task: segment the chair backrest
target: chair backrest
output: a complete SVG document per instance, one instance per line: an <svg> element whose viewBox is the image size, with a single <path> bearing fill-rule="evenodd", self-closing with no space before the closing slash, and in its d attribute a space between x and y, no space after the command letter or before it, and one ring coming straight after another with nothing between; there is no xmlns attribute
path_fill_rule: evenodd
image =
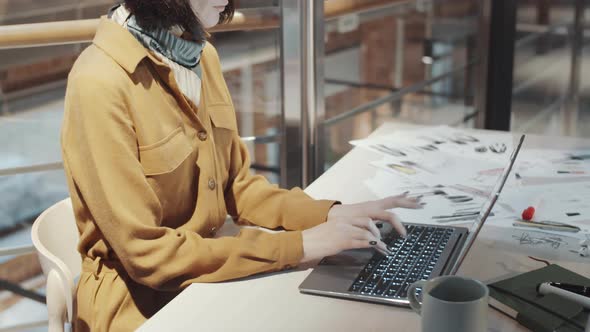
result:
<svg viewBox="0 0 590 332"><path fill-rule="evenodd" d="M35 221L32 228L32 242L37 251L44 274L48 277L52 274L53 279L57 280L60 290L64 294L57 296L60 301L65 300L65 307L67 311L67 319L70 323L73 318L73 302L75 291L75 287L74 278L80 274L81 270L81 257L77 250L79 236L72 207L71 200L67 198L53 205L43 212ZM55 290L47 289L47 296L48 310L51 311L50 304L56 303L54 299L49 298ZM48 287L52 286L48 279Z"/></svg>

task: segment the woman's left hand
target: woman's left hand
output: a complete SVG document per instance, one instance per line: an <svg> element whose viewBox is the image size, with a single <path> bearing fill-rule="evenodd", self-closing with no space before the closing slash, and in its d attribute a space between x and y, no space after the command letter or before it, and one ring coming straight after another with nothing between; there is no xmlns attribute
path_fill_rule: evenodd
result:
<svg viewBox="0 0 590 332"><path fill-rule="evenodd" d="M374 220L389 222L399 234L405 237L406 235L406 231L404 227L397 217L392 213L387 210L400 207L414 209L421 208L420 197L414 198L408 198L406 193L403 194L398 196L392 196L382 199L354 204L350 204L334 205L329 211L327 219L346 217L365 217Z"/></svg>

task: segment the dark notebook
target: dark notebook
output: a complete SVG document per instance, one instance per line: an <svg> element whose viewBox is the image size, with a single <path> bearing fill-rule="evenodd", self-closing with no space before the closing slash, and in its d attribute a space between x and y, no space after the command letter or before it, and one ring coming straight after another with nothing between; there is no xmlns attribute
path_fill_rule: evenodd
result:
<svg viewBox="0 0 590 332"><path fill-rule="evenodd" d="M584 331L588 316L581 305L553 294L543 295L537 293L536 287L539 283L551 281L584 285L590 285L590 279L556 265L551 265L535 270L493 283L488 285L490 290L490 304L506 314L511 316L524 326L536 332L551 332L555 331L564 332Z"/></svg>

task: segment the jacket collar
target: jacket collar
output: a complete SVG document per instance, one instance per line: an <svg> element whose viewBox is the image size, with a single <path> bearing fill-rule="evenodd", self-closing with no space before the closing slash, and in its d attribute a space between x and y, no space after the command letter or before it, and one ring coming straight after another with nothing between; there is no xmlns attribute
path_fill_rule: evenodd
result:
<svg viewBox="0 0 590 332"><path fill-rule="evenodd" d="M153 57L144 46L139 43L130 33L121 26L104 16L100 20L93 42L98 47L106 53L124 69L129 73L133 73L136 69L138 65L144 58L148 57L154 61Z"/></svg>

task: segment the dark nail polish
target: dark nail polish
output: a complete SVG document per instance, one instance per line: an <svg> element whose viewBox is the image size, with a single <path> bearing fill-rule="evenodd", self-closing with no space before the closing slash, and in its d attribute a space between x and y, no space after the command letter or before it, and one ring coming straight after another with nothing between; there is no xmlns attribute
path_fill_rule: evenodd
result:
<svg viewBox="0 0 590 332"><path fill-rule="evenodd" d="M370 243L369 241L370 245L375 246L373 245L377 245L377 241L370 241Z"/></svg>

